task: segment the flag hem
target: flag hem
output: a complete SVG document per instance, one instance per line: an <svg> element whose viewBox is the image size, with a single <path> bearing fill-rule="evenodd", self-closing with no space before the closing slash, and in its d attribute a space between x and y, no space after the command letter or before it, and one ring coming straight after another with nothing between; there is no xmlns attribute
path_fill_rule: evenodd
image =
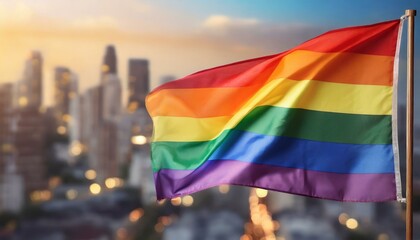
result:
<svg viewBox="0 0 420 240"><path fill-rule="evenodd" d="M396 190L396 197L398 202L403 202L406 200L402 196L402 189L400 167L399 149L398 136L398 87L399 65L399 59L401 43L401 37L403 26L405 20L403 17L400 21L396 46L396 51L394 61L393 88L393 101L392 106L393 104L392 115L392 134L394 157L395 178Z"/></svg>

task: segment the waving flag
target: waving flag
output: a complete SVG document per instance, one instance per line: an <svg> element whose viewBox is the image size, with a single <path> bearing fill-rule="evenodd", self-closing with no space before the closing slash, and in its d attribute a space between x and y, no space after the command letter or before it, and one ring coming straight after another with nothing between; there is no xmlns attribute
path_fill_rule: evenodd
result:
<svg viewBox="0 0 420 240"><path fill-rule="evenodd" d="M243 185L320 198L344 201L382 201L393 200L400 196L400 188L396 132L393 111L394 86L397 79L397 46L399 42L400 19L371 25L351 27L331 31L314 38L288 51L278 54L231 64L202 71L160 86L148 95L146 103L154 124L154 134L152 142L152 162L158 199L169 198L191 193L222 184Z"/></svg>

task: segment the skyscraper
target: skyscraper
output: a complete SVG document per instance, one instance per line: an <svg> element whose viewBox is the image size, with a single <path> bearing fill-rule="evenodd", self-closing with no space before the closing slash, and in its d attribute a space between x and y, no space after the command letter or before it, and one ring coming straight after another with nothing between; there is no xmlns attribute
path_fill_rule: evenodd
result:
<svg viewBox="0 0 420 240"><path fill-rule="evenodd" d="M15 144L14 135L16 132L16 125L14 121L14 116L12 107L13 95L13 84L8 83L0 85L0 213L2 210L14 212L18 212L22 206L24 189L23 188L23 180L21 176L17 174L16 163Z"/></svg>
<svg viewBox="0 0 420 240"><path fill-rule="evenodd" d="M55 74L54 79L55 83L54 96L54 102L55 100L54 108L55 116L58 126L68 127L68 124L71 118L70 111L70 106L71 100L77 96L77 78L75 74L71 72L68 68L64 67L55 67Z"/></svg>
<svg viewBox="0 0 420 240"><path fill-rule="evenodd" d="M0 175L4 173L2 170L6 168L6 159L13 149L12 143L11 141L12 137L12 133L10 125L13 117L12 104L13 99L12 96L13 85L10 82L5 84L0 84Z"/></svg>
<svg viewBox="0 0 420 240"><path fill-rule="evenodd" d="M145 98L149 90L149 64L148 60L142 59L130 59L128 67L128 88L129 92L128 107L129 111L132 112L136 111L139 107L145 107Z"/></svg>
<svg viewBox="0 0 420 240"><path fill-rule="evenodd" d="M101 67L101 73L102 77L104 74L117 74L117 60L115 48L113 45L108 45L106 49L105 55L103 59L103 63Z"/></svg>
<svg viewBox="0 0 420 240"><path fill-rule="evenodd" d="M17 95L17 103L19 107L30 107L28 106L39 108L42 104L42 70L43 60L40 51L33 51L30 56L26 61L22 80L18 82Z"/></svg>
<svg viewBox="0 0 420 240"><path fill-rule="evenodd" d="M16 126L16 130L14 133L14 146L16 153L16 165L18 174L21 174L24 180L25 190L26 194L36 190L45 189L47 186L46 169L46 165L45 161L46 157L45 141L46 127L45 123L46 119L44 114L40 112L38 108L32 107L20 108L14 113L14 117Z"/></svg>
<svg viewBox="0 0 420 240"><path fill-rule="evenodd" d="M102 97L102 104L103 108L102 111L104 120L113 120L119 113L121 109L121 84L117 74L117 60L115 47L112 45L108 45L106 48L105 54L103 59L103 63L101 69L101 75Z"/></svg>

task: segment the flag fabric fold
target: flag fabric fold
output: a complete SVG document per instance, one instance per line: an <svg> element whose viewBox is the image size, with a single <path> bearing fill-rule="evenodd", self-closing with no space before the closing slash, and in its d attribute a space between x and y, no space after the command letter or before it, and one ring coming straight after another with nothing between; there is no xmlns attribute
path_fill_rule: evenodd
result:
<svg viewBox="0 0 420 240"><path fill-rule="evenodd" d="M283 53L235 63L202 71L163 85L152 91L146 98L147 109L153 120L154 133L151 145L152 163L158 200L192 193L221 184L230 184L256 187L313 197L344 201L385 201L398 199L400 191L397 143L393 124L396 120L393 110L394 86L396 82L396 67L401 24L400 19L376 24L345 28L327 32Z"/></svg>

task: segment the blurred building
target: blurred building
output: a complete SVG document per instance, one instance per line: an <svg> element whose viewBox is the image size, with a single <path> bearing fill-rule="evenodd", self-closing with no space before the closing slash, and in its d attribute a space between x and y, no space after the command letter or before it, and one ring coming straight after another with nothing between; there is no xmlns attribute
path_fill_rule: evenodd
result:
<svg viewBox="0 0 420 240"><path fill-rule="evenodd" d="M99 139L101 149L100 150L98 175L101 180L103 180L110 177L114 177L119 176L119 166L117 156L118 147L117 142L117 125L112 122L104 122L101 129L101 134Z"/></svg>
<svg viewBox="0 0 420 240"><path fill-rule="evenodd" d="M6 165L4 173L0 179L0 212L3 211L14 212L16 213L20 211L24 203L24 184L23 179L21 175L17 173L17 170L15 160L15 156L12 152L6 159Z"/></svg>
<svg viewBox="0 0 420 240"><path fill-rule="evenodd" d="M99 134L100 134L99 141L99 161L98 176L100 180L103 180L110 177L115 177L119 175L118 156L117 157L118 149L117 126L120 118L122 105L121 99L122 93L121 82L118 77L116 52L114 46L111 45L106 48L106 53L105 53L101 78L102 96L102 116Z"/></svg>
<svg viewBox="0 0 420 240"><path fill-rule="evenodd" d="M99 161L100 151L100 133L102 122L102 86L97 86L88 89L80 98L79 102L80 116L80 121L79 123L81 131L80 140L82 144L86 146L88 156L89 166L95 169L99 169L100 165Z"/></svg>
<svg viewBox="0 0 420 240"><path fill-rule="evenodd" d="M5 169L6 163L6 157L12 149L12 144L11 142L12 134L10 126L13 114L13 106L12 108L13 100L13 84L9 83L0 85L0 176L3 172L1 170Z"/></svg>
<svg viewBox="0 0 420 240"><path fill-rule="evenodd" d="M46 157L45 140L46 136L45 125L45 118L44 114L40 112L38 108L32 107L26 107L28 108L19 109L15 111L16 125L15 142L16 160L18 173L22 175L24 180L25 190L28 194L36 190L47 188L46 165Z"/></svg>
<svg viewBox="0 0 420 240"><path fill-rule="evenodd" d="M133 112L139 108L145 108L145 98L149 91L149 64L148 60L144 59L130 59L128 66L128 90L129 94L128 101L128 106L129 112Z"/></svg>
<svg viewBox="0 0 420 240"><path fill-rule="evenodd" d="M39 108L42 104L42 87L43 89L42 80L42 70L43 60L40 52L34 50L30 55L30 57L26 60L24 69L23 78L18 82L17 86L16 103L18 107L34 107Z"/></svg>
<svg viewBox="0 0 420 240"><path fill-rule="evenodd" d="M89 89L82 95L71 102L71 112L77 123L73 124L74 131L71 135L72 144L80 144L86 150L90 168L96 169L97 175L97 180L102 183L106 178L118 176L119 172L118 159L118 124L121 118L122 110L121 96L122 96L121 82L117 74L117 61L116 52L114 46L110 45L106 49L101 68L100 85Z"/></svg>
<svg viewBox="0 0 420 240"><path fill-rule="evenodd" d="M13 84L8 83L0 85L0 211L17 212L20 210L23 204L24 193L22 177L17 173L16 164L16 158L14 143L14 133L16 129L16 125L14 121L13 107Z"/></svg>
<svg viewBox="0 0 420 240"><path fill-rule="evenodd" d="M41 112L42 98L42 57L40 52L34 51L25 63L23 78L14 87L10 84L2 85L0 96L0 130L1 148L0 159L2 179L2 190L7 192L6 196L2 195L2 202L9 208L16 210L21 206L21 199L23 188L28 196L33 192L47 187L46 168L46 152L45 145L46 133L45 128L46 124L45 119L45 115Z"/></svg>
<svg viewBox="0 0 420 240"><path fill-rule="evenodd" d="M101 80L104 80L103 77L103 76L108 74L112 74L116 75L117 73L117 59L115 47L112 45L108 45L106 48L106 50L101 67ZM102 81L101 82L102 85Z"/></svg>
<svg viewBox="0 0 420 240"><path fill-rule="evenodd" d="M57 122L57 126L61 126L67 128L71 119L70 108L70 104L72 99L76 98L78 91L78 83L76 75L70 71L70 69L63 67L55 67L54 81L55 85L54 92L54 103L55 117Z"/></svg>
<svg viewBox="0 0 420 240"><path fill-rule="evenodd" d="M121 83L117 75L109 73L111 74L104 74L102 77L102 90L103 94L102 105L103 110L102 111L103 116L102 117L104 121L110 121L114 122L118 121L119 116L121 113L122 104L121 99L122 91L121 87Z"/></svg>
<svg viewBox="0 0 420 240"><path fill-rule="evenodd" d="M290 210L297 211L304 211L305 207L304 198L294 195L286 193L280 192L272 191L268 197L267 201L267 205L270 210L273 214L276 214L281 212Z"/></svg>

